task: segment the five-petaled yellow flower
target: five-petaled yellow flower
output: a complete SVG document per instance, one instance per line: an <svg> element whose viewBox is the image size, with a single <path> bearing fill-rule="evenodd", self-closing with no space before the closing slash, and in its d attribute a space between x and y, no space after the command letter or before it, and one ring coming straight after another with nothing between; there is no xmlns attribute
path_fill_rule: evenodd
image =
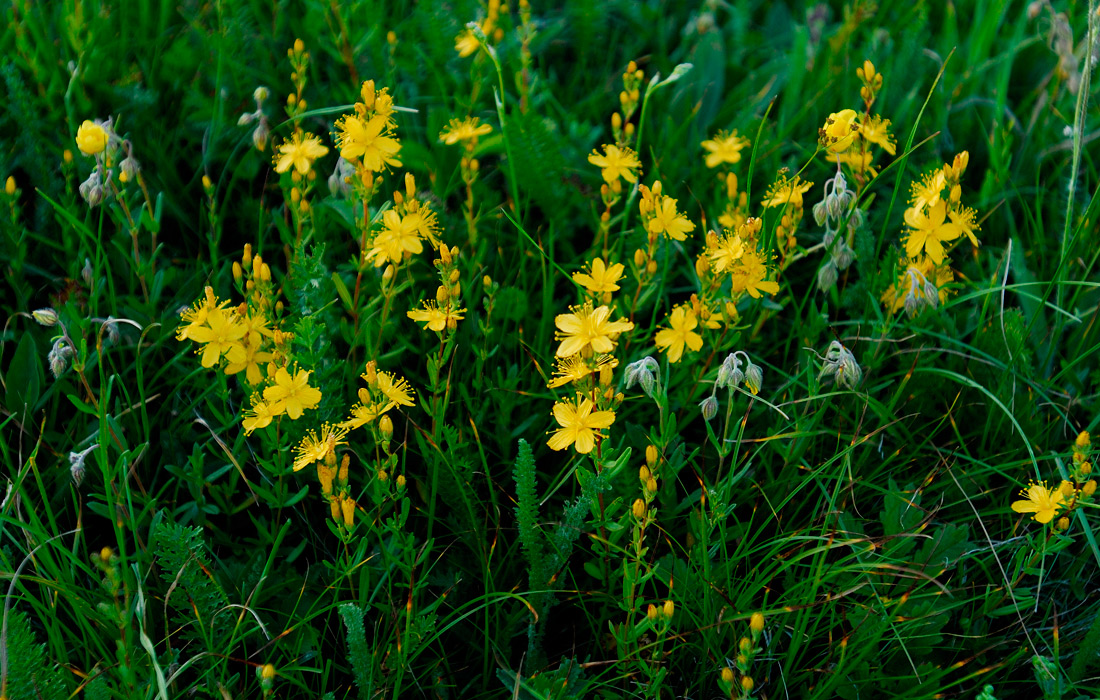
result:
<svg viewBox="0 0 1100 700"><path fill-rule="evenodd" d="M205 325L191 326L186 329L187 337L205 345L202 352L202 366L206 368L213 367L223 355L232 363L244 362L247 357L246 350L240 341L247 332L247 327L236 319L236 313L219 308L215 308L208 311Z"/></svg>
<svg viewBox="0 0 1100 700"><path fill-rule="evenodd" d="M677 211L677 199L663 196L658 198L654 206L652 218L648 221L648 230L653 233L663 233L674 240L681 241L686 240L686 234L695 229L695 224L689 220L682 214Z"/></svg>
<svg viewBox="0 0 1100 700"><path fill-rule="evenodd" d="M271 423L275 415L281 415L281 413L272 412L270 405L263 401L254 399L252 407L246 411L242 423L246 435L250 435L254 430L266 427Z"/></svg>
<svg viewBox="0 0 1100 700"><path fill-rule="evenodd" d="M637 180L636 171L642 166L636 155L631 149L615 145L603 144L604 155L600 155L595 149L588 157L588 161L601 169L601 176L609 185L621 178L632 183Z"/></svg>
<svg viewBox="0 0 1100 700"><path fill-rule="evenodd" d="M936 265L943 264L945 254L943 242L952 241L965 234L975 246L979 244L973 233L973 212L964 208L957 211L948 212L946 200L940 199L936 204L923 211L914 207L905 210L904 220L910 229L905 245L907 255L911 258L916 258L923 249Z"/></svg>
<svg viewBox="0 0 1100 700"><path fill-rule="evenodd" d="M593 411L594 406L590 399L578 397L576 401L556 402L553 408L553 416L560 426L547 443L550 448L557 451L563 450L574 444L577 453L586 454L592 451L597 437L602 437L598 431L608 427L614 423L615 415L613 411Z"/></svg>
<svg viewBox="0 0 1100 700"><path fill-rule="evenodd" d="M441 332L450 324L455 324L459 321L464 319L465 308L454 308L449 305L441 308L435 300L425 300L423 309L414 309L407 312L406 316L416 322L425 324L425 328L437 332Z"/></svg>
<svg viewBox="0 0 1100 700"><path fill-rule="evenodd" d="M1026 499L1013 502L1011 506L1012 510L1019 513L1034 513L1034 520L1042 524L1046 524L1052 521L1059 510L1065 506L1065 498L1059 488L1048 489L1044 483L1037 484L1033 483L1020 494Z"/></svg>
<svg viewBox="0 0 1100 700"><path fill-rule="evenodd" d="M617 283L623 276L624 264L616 263L608 266L602 258L597 258L592 262L590 274L579 272L573 273L572 277L579 284L594 294L617 291L621 288Z"/></svg>
<svg viewBox="0 0 1100 700"><path fill-rule="evenodd" d="M604 305L594 308L591 302L586 302L583 306L570 308L573 313L557 315L554 323L561 333L562 342L556 353L556 357L568 357L588 348L597 353L609 353L614 350L615 340L619 334L634 329L634 323L625 320L610 321L611 308Z"/></svg>
<svg viewBox="0 0 1100 700"><path fill-rule="evenodd" d="M319 437L312 428L296 448L297 455L293 464L293 471L298 472L313 463L322 461L330 451L334 451L336 446L346 444L345 438L349 429L342 426L334 426L325 422Z"/></svg>
<svg viewBox="0 0 1100 700"><path fill-rule="evenodd" d="M304 410L316 408L322 397L322 393L317 389L308 385L309 376L311 372L307 370L299 370L292 376L285 367L278 367L274 377L274 385L266 388L263 395L265 401L271 403L271 410L274 415L284 412L293 420L297 420L302 415Z"/></svg>
<svg viewBox="0 0 1100 700"><path fill-rule="evenodd" d="M702 141L701 146L708 152L705 158L706 167L714 168L723 163L736 164L742 159L741 151L750 145L750 141L738 135L736 129L731 132L720 131L713 139Z"/></svg>
<svg viewBox="0 0 1100 700"><path fill-rule="evenodd" d="M286 173L292 166L301 174L308 173L314 161L327 154L329 149L321 143L320 139L314 135L297 132L289 139L284 141L278 149L280 155L275 156L275 169L277 173Z"/></svg>
<svg viewBox="0 0 1100 700"><path fill-rule="evenodd" d="M670 363L678 363L682 357L685 347L697 352L702 346L703 338L693 330L699 325L696 316L690 309L681 306L675 308L669 316L669 323L672 328L659 330L655 337L655 343L660 351L668 351L668 359Z"/></svg>
<svg viewBox="0 0 1100 700"><path fill-rule="evenodd" d="M384 371L377 371L377 388L391 401L395 404L405 406L413 406L414 402L411 388L406 379L396 377L392 374Z"/></svg>
<svg viewBox="0 0 1100 700"><path fill-rule="evenodd" d="M335 124L338 130L337 141L341 156L350 162L362 156L364 168L375 172L383 170L385 165L400 166L401 162L395 157L402 147L398 140L387 135L387 119L379 114L368 120L355 115L347 115Z"/></svg>
<svg viewBox="0 0 1100 700"><path fill-rule="evenodd" d="M446 128L439 133L439 140L447 145L454 145L460 142L475 141L478 137L492 132L492 126L488 124L479 124L479 117L468 117L462 120L451 119Z"/></svg>

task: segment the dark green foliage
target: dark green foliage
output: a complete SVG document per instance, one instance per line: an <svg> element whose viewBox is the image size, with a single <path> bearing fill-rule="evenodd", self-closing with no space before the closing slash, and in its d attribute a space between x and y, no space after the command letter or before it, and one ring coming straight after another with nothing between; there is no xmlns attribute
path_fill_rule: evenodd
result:
<svg viewBox="0 0 1100 700"><path fill-rule="evenodd" d="M180 625L182 638L204 642L213 647L218 646L230 628L234 616L226 609L227 597L216 579L203 541L201 528L184 526L162 521L155 526L150 544L151 551L156 553L159 578L173 589L165 604L175 612L176 624Z"/></svg>
<svg viewBox="0 0 1100 700"><path fill-rule="evenodd" d="M6 635L4 652L7 662L7 675L4 679L7 696L13 698L40 698L44 700L64 700L69 697L62 673L48 658L45 645L37 643L30 620L21 610L8 609L4 623Z"/></svg>

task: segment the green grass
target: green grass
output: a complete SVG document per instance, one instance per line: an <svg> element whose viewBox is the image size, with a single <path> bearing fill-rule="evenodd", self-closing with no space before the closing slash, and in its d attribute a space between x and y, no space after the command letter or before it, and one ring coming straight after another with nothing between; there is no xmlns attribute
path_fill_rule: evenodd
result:
<svg viewBox="0 0 1100 700"><path fill-rule="evenodd" d="M0 697L524 697L1080 698L1099 694L1096 506L1085 490L1047 526L1009 508L1030 480L1087 482L1073 448L1078 432L1097 428L1099 273L1095 85L1087 50L1100 22L1095 3L732 3L574 2L508 6L477 53L460 58L454 39L490 8L471 3L14 1L0 36L0 176L15 178L2 203L0 458L6 496L0 509ZM247 297L233 270L246 244L270 267L278 328L293 334L273 360L296 362L323 397L297 421L284 416L246 436L242 420L260 383L200 365L200 343L177 339L182 311L212 291L237 306ZM653 341L675 307L703 294L695 262L728 202L722 171L734 173L771 254L787 208L759 205L782 167L810 182L795 247L769 263L779 290L760 299L746 295L676 364ZM612 317L634 320L613 351L618 366L585 393L616 418L591 454L549 449L555 403L575 398L573 385L548 388L560 339L555 319L586 298L571 276L604 252L626 267ZM879 177L865 182L845 171L865 223L848 240L854 259L826 292L817 279L832 250L812 212L836 170L817 141L829 114L862 107L858 69L867 59L885 79L871 111L891 120L898 152L874 157ZM951 243L946 299L912 316L879 300L898 279L912 185L967 151L960 201L977 211L979 247ZM358 257L405 193L405 172L415 175L415 198L435 210L460 283L444 282L465 318L440 335L405 316L440 287L438 254L426 240L390 277ZM657 181L695 227L687 240L648 239L639 207L647 195L626 182L606 221L593 150L615 142L611 124L630 60L644 72L631 119L645 187ZM327 182L339 155L333 136L368 78L393 96L401 165L379 174L374 196L336 196ZM352 527L332 517L322 464L294 471L295 448L310 429L347 418L370 362L409 381L414 401L352 432L334 454L351 465L333 488L356 503ZM74 141L83 120L110 118L140 164L144 189L131 179L96 207L78 190L94 167ZM272 154L296 123L329 148L305 181L273 169ZM700 412L731 352L742 351L763 374L760 391L717 389L717 416L706 422ZM700 142L732 128L752 142L738 163L709 170ZM469 153L438 138L450 119L472 116L493 127ZM834 339L859 363L861 383L834 381L821 372ZM658 361L653 397L626 379L647 355ZM257 86L271 137L262 153L252 143ZM287 53L299 37L310 57L297 81ZM307 103L288 120L286 96L299 90ZM307 186L308 219L291 192ZM829 222L847 232L847 208Z"/></svg>

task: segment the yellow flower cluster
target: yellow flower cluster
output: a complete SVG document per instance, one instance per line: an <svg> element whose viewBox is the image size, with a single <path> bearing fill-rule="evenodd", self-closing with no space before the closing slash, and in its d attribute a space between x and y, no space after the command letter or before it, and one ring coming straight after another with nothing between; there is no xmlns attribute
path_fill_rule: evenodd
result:
<svg viewBox="0 0 1100 700"><path fill-rule="evenodd" d="M913 316L925 306L936 307L946 300L947 293L944 287L954 279L944 244L966 236L976 248L979 243L974 233L977 229L974 210L962 204L960 180L968 164L969 154L965 151L955 156L953 162L924 175L920 181L913 184L910 203L904 214L907 230L904 242L904 253L898 265L900 272L896 282L882 294L881 300L893 313L903 308Z"/></svg>
<svg viewBox="0 0 1100 700"><path fill-rule="evenodd" d="M779 177L770 187L760 205L765 208L779 208L782 214L776 229L777 246L781 257L785 257L797 246L796 231L804 215L804 194L810 190L814 183L802 181L797 174L791 179L782 170Z"/></svg>
<svg viewBox="0 0 1100 700"><path fill-rule="evenodd" d="M558 315L555 319L560 344L556 352L556 376L547 384L551 389L571 384L575 390L574 398L555 402L552 413L559 427L548 443L552 450L563 450L573 445L580 455L591 452L603 436L599 431L609 427L615 420L615 410L624 398L612 387L613 371L619 364L613 355L620 334L634 329L634 323L623 319L612 320L611 292L618 290L623 267L620 263L608 266L603 259L597 257L591 264L589 273L576 273L573 278L589 292L590 298L580 305L571 308L571 313ZM595 306L593 299L597 295L607 303Z"/></svg>
<svg viewBox="0 0 1100 700"><path fill-rule="evenodd" d="M396 123L394 119L394 104L387 87L376 91L374 80L367 80L361 86L361 101L354 104L354 112L343 116L336 123L336 142L342 158L353 165L365 184L373 180L367 173L382 172L389 166L399 167L401 163L396 156L402 147L396 135Z"/></svg>
<svg viewBox="0 0 1100 700"><path fill-rule="evenodd" d="M651 238L662 234L668 238L678 241L685 241L688 233L695 229L695 224L677 209L677 199L662 194L662 184L657 180L650 188L642 184L639 188L642 197L639 203L639 211L644 225Z"/></svg>
<svg viewBox="0 0 1100 700"><path fill-rule="evenodd" d="M1058 487L1048 488L1044 482L1031 484L1021 492L1022 500L1014 501L1011 505L1012 510L1019 513L1032 513L1035 521L1045 525L1051 523L1058 514L1062 515L1055 524L1056 529L1064 531L1068 529L1070 524L1069 515L1082 503L1091 503L1097 489L1097 483L1092 474L1092 466L1089 460L1091 451L1090 433L1083 431L1076 438L1072 447L1072 466L1070 472L1070 480L1062 480Z"/></svg>
<svg viewBox="0 0 1100 700"><path fill-rule="evenodd" d="M435 299L422 302L423 308L408 311L406 316L416 322L425 324L424 329L441 333L447 330L452 331L456 330L458 321L463 319L467 308L460 308L461 290L460 274L456 262L459 252L457 247L448 248L445 244L439 247L439 257L434 263L439 271L441 283L437 289Z"/></svg>
<svg viewBox="0 0 1100 700"><path fill-rule="evenodd" d="M422 240L427 240L434 247L440 247L438 217L427 202L417 199L415 180L411 173L405 173L406 193L394 192L394 206L383 213L381 230L376 231L364 255L364 260L378 267L388 264L398 265L416 254L423 252Z"/></svg>
<svg viewBox="0 0 1100 700"><path fill-rule="evenodd" d="M828 161L848 166L861 184L877 176L877 171L873 164L874 154L871 147L876 146L892 156L896 154L896 142L890 131L891 121L878 115L871 116L871 108L883 84L883 77L870 61L865 60L862 66L857 69L857 75L862 83L861 92L864 102L864 110L861 115L849 108L830 115L819 132L819 144L826 149Z"/></svg>

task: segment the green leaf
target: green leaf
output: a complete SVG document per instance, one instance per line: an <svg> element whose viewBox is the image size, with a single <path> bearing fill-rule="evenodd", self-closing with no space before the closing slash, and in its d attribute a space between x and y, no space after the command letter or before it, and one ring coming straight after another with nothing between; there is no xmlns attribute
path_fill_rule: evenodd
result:
<svg viewBox="0 0 1100 700"><path fill-rule="evenodd" d="M43 371L33 338L30 333L23 333L5 377L7 392L5 399L5 405L9 411L16 414L33 411L38 401L43 377Z"/></svg>

